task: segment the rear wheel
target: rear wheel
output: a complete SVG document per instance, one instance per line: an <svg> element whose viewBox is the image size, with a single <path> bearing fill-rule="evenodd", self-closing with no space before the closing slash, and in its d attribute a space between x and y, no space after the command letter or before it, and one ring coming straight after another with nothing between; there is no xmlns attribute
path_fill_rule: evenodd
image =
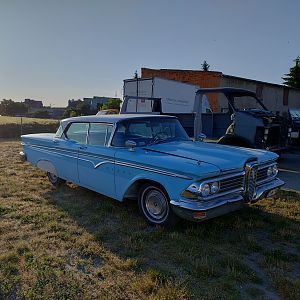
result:
<svg viewBox="0 0 300 300"><path fill-rule="evenodd" d="M157 225L170 226L175 224L178 218L173 212L171 208L169 198L167 194L164 189L159 186L155 184L143 184L140 189L138 201L140 211L144 218L149 224L153 225Z"/></svg>
<svg viewBox="0 0 300 300"><path fill-rule="evenodd" d="M48 172L47 173L48 178L52 185L56 186L56 187L66 182L65 181L65 180L60 178L56 175L52 173Z"/></svg>

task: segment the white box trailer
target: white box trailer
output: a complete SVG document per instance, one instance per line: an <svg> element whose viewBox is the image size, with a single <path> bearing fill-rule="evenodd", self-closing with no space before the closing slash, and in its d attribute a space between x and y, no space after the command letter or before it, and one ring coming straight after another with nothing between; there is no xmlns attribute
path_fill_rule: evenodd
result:
<svg viewBox="0 0 300 300"><path fill-rule="evenodd" d="M177 81L156 77L150 78L127 79L124 81L123 93L124 97L129 97L126 109L126 113L146 113L155 112L154 105L155 105L153 100L147 101L142 98L157 98L161 99L161 113L166 114L190 114L194 113L195 95L200 88L199 86L183 83ZM209 102L206 98L202 100L202 112L207 112L210 108ZM136 97L136 99L130 99L131 96Z"/></svg>

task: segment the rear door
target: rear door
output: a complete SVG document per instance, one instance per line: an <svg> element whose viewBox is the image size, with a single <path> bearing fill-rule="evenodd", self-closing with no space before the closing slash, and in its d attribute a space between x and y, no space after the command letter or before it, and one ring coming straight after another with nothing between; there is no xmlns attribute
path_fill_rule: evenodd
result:
<svg viewBox="0 0 300 300"><path fill-rule="evenodd" d="M78 171L80 184L93 190L110 197L115 197L115 190L114 173L115 169L114 160L115 152L114 148L107 147L113 128L113 124L103 123L90 123L88 133L87 144L79 148L78 157Z"/></svg>
<svg viewBox="0 0 300 300"><path fill-rule="evenodd" d="M84 146L86 142L88 129L89 124L82 122L74 122L69 125L63 135L61 132L59 136L55 137L52 142L51 151L48 152L51 154L51 160L55 166L59 177L73 182L78 184L78 174L77 167L78 151L79 147Z"/></svg>

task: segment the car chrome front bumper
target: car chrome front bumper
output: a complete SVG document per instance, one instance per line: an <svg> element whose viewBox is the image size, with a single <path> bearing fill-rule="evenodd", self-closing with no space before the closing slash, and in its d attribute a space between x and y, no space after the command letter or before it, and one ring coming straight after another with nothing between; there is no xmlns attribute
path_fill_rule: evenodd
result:
<svg viewBox="0 0 300 300"><path fill-rule="evenodd" d="M218 198L208 201L195 201L186 199L186 200L181 199L180 201L176 201L172 200L170 201L173 211L179 216L185 219L193 221L201 221L209 219L243 208L245 204L245 201L243 195L237 193ZM256 195L253 200L250 201L250 203L254 203L263 198L267 197L270 192L275 190L279 188L284 185L283 181L277 178L276 178L270 182L262 184L256 187Z"/></svg>

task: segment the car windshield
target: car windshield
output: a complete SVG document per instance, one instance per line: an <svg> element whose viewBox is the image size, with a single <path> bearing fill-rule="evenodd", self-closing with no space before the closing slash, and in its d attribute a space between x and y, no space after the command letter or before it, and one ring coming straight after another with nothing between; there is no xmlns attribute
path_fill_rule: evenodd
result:
<svg viewBox="0 0 300 300"><path fill-rule="evenodd" d="M234 106L236 110L240 110L257 109L265 109L265 108L259 100L253 97L249 96L235 96L234 99Z"/></svg>
<svg viewBox="0 0 300 300"><path fill-rule="evenodd" d="M190 139L178 120L174 118L144 118L142 119L138 119L126 120L118 123L117 128L112 141L112 146L120 147L124 147L126 141L131 141L135 142L137 146L149 146L154 144L172 141L184 140L188 140Z"/></svg>

